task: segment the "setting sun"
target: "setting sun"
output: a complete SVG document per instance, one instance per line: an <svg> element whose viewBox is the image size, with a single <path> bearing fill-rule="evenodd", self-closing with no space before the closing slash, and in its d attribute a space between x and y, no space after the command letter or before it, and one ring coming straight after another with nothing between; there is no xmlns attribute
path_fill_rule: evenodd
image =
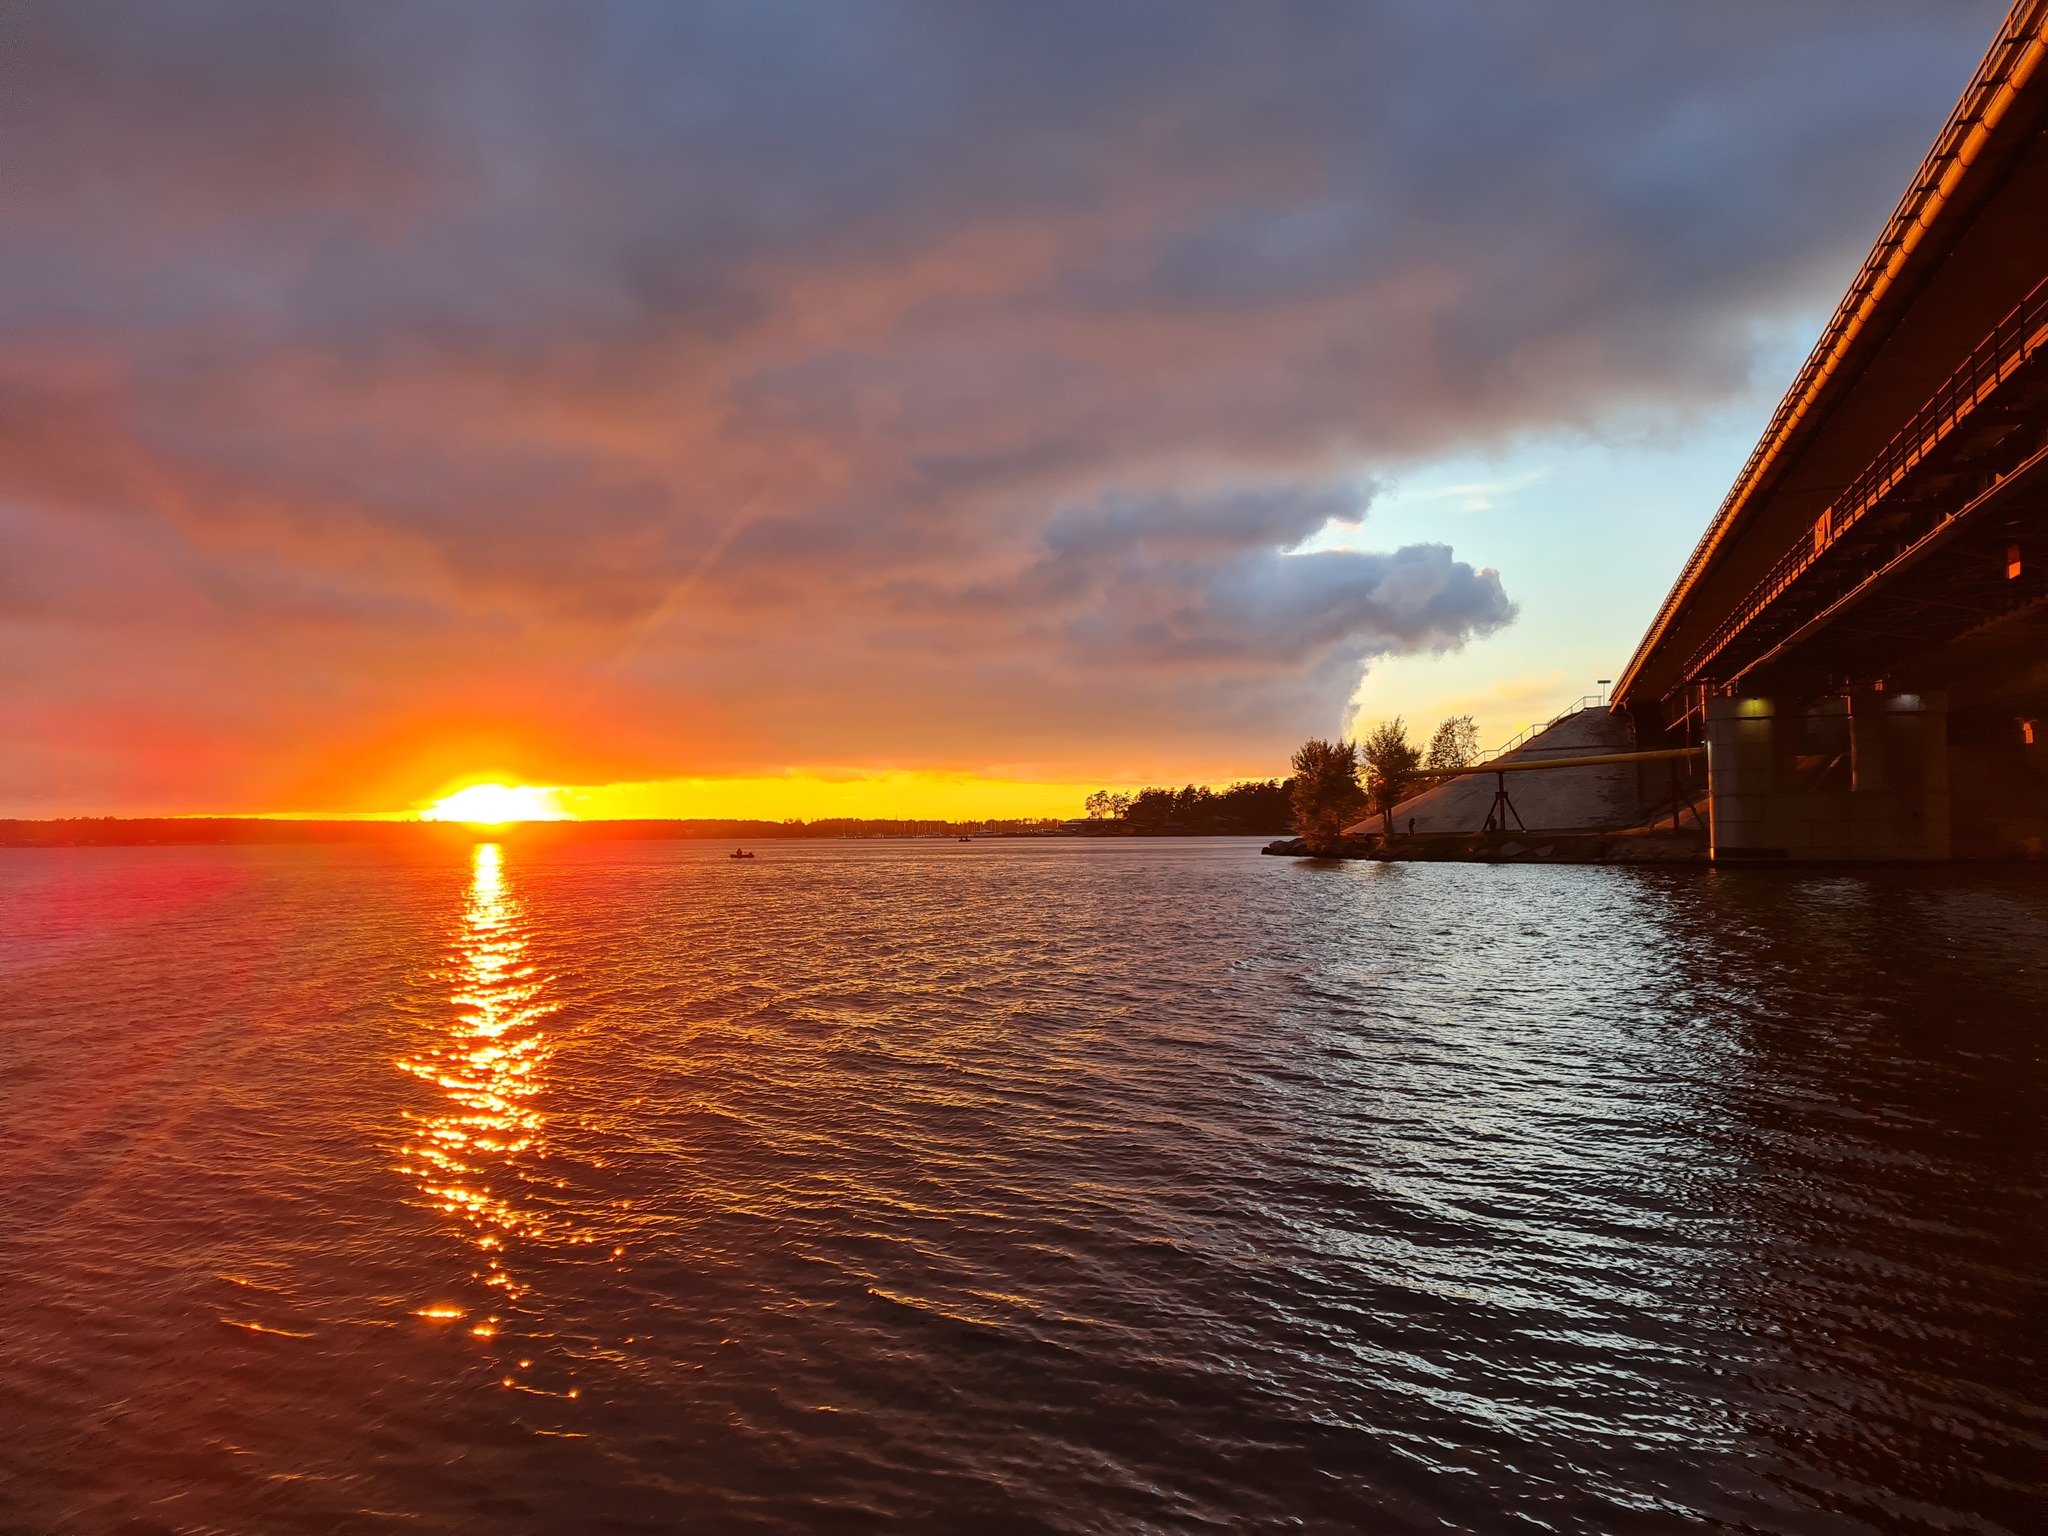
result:
<svg viewBox="0 0 2048 1536"><path fill-rule="evenodd" d="M423 814L424 819L494 825L523 821L555 821L573 819L557 805L554 790L529 786L510 787L493 782L471 786L434 802Z"/></svg>

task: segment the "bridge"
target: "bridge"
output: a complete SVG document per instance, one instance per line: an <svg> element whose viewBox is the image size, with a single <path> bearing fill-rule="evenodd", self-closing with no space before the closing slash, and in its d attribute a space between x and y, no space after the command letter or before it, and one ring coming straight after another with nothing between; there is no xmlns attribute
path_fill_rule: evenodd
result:
<svg viewBox="0 0 2048 1536"><path fill-rule="evenodd" d="M2048 838L2048 0L2019 0L1623 672L1612 694L1643 751L1705 745L1704 790L1714 859L1927 859L2040 855Z"/></svg>

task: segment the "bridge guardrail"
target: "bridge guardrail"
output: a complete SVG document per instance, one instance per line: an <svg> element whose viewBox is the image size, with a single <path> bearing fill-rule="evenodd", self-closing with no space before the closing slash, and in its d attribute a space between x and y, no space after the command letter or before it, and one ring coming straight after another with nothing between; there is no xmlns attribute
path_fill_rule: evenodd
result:
<svg viewBox="0 0 2048 1536"><path fill-rule="evenodd" d="M1987 335L1813 524L1810 534L1781 556L1730 614L1686 663L1685 680L1694 682L1747 626L1800 578L2016 372L2048 344L2048 279L2044 279Z"/></svg>

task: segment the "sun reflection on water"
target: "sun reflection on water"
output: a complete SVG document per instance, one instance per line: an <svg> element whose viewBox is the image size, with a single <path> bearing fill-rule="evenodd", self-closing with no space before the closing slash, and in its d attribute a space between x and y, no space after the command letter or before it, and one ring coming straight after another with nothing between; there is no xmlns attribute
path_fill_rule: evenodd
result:
<svg viewBox="0 0 2048 1536"><path fill-rule="evenodd" d="M452 1014L447 1029L426 1049L396 1065L441 1090L446 1106L436 1113L407 1116L415 1127L404 1148L407 1165L429 1203L458 1220L481 1253L485 1268L478 1277L513 1298L527 1291L508 1266L507 1239L547 1236L542 1212L517 1200L517 1186L532 1175L524 1166L544 1156L546 1120L538 1104L552 1045L542 1026L554 1008L541 999L547 982L528 961L522 908L506 886L500 846L484 842L475 848L468 902L453 945ZM485 1337L494 1319L471 1330ZM454 1309L429 1309L437 1317Z"/></svg>

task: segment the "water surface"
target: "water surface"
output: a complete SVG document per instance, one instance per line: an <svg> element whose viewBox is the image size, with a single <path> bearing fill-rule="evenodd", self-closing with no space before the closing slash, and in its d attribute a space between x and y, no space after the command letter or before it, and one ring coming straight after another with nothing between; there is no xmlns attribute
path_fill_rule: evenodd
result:
<svg viewBox="0 0 2048 1536"><path fill-rule="evenodd" d="M688 843L394 853L352 848L0 850L0 1529L8 1532L929 1531L2039 1531L2043 1507L2048 881L2026 871L1825 872L1311 864L1257 857L1245 842L775 844L749 865Z"/></svg>

